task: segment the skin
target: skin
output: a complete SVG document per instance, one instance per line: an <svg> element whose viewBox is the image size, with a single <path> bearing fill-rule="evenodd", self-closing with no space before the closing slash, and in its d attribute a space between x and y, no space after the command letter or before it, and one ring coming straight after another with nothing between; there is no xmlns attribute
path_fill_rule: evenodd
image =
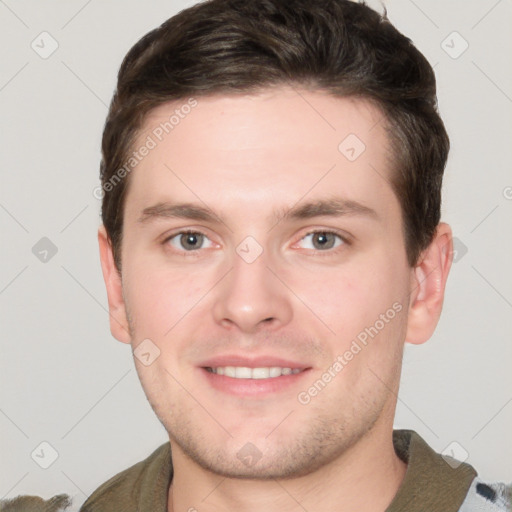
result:
<svg viewBox="0 0 512 512"><path fill-rule="evenodd" d="M111 246L103 226L99 230L100 254L109 303L112 333L119 341L132 344L133 350L148 337L161 353L148 367L134 359L147 398L170 437L175 475L169 491L169 510L280 510L386 510L402 481L407 467L393 452L392 433L404 343L422 343L430 337L440 317L446 279L451 265L451 228L440 223L436 236L415 267L408 266L399 203L389 184L391 169L388 142L380 109L362 99L336 98L319 91L296 90L283 86L251 95L205 97L132 171L125 207L122 247L122 275L114 267ZM221 354L272 355L301 362L310 369L286 389L264 395L241 398L212 387L200 366L206 359ZM372 325L395 304L402 308L306 405L297 400L298 393L309 389L364 330ZM335 197L358 202L375 214L352 213L276 222L271 216L275 209L285 210L302 203ZM156 217L139 220L145 208L167 201L195 203L210 208L222 221ZM156 108L147 118L136 147L182 104L176 101ZM337 148L349 133L362 139L367 148L355 161L349 161ZM250 264L235 249L250 235L264 251ZM236 455L249 442L260 458L250 466ZM187 244L186 235L169 238L186 228L206 235ZM326 247L311 231L339 232L346 241L331 234Z"/></svg>

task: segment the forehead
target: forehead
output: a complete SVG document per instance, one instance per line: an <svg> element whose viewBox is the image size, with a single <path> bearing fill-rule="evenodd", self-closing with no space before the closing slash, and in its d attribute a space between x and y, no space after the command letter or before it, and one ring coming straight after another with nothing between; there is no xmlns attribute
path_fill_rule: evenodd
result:
<svg viewBox="0 0 512 512"><path fill-rule="evenodd" d="M131 174L127 202L141 210L154 203L175 197L196 203L207 199L225 207L247 207L246 216L276 205L289 206L305 195L338 193L350 200L376 200L383 195L393 197L387 177L389 173L388 143L381 111L372 103L363 99L335 97L323 92L280 87L249 95L212 96L176 101L161 105L148 114L135 146L135 150L146 145L151 147L136 165Z"/></svg>
<svg viewBox="0 0 512 512"><path fill-rule="evenodd" d="M383 126L384 117L380 109L370 100L352 97L336 97L325 92L303 90L286 86L268 88L255 94L219 95L184 99L163 104L147 113L138 141L145 135L152 135L159 143L171 136L177 144L187 137L187 144L192 145L190 125L196 133L196 140L205 150L213 146L217 150L229 151L231 156L242 152L265 147L269 150L273 149L281 153L291 148L296 154L298 142L306 150L317 145L321 138L337 152L339 139L349 131L363 140L383 136L382 130L373 130L379 125Z"/></svg>

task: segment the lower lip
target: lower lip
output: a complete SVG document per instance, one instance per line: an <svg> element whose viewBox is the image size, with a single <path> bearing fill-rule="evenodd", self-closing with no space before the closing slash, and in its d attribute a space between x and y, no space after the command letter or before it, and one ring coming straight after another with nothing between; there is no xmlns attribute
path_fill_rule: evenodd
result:
<svg viewBox="0 0 512 512"><path fill-rule="evenodd" d="M299 373L264 379L239 379L217 374L209 371L204 368L200 368L201 372L205 377L213 388L226 393L240 397L256 397L258 398L284 391L299 383L309 371L309 368Z"/></svg>

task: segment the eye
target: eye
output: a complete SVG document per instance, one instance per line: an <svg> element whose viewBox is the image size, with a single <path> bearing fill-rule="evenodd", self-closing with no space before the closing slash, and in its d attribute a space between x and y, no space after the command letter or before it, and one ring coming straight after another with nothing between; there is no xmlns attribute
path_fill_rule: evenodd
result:
<svg viewBox="0 0 512 512"><path fill-rule="evenodd" d="M192 252L199 249L211 247L213 245L206 235L199 232L191 231L182 231L165 239L163 243L165 244L169 244L175 249L179 251ZM209 240L209 245L203 246L205 240Z"/></svg>
<svg viewBox="0 0 512 512"><path fill-rule="evenodd" d="M337 233L330 231L325 231L317 230L309 233L300 240L302 241L310 239L310 243L311 247L304 247L307 249L318 250L322 251L336 248L346 243L346 239Z"/></svg>

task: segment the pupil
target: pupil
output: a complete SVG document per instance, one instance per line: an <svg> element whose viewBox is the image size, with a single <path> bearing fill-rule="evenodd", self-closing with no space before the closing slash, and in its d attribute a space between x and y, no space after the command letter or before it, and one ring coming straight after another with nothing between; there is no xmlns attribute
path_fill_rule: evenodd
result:
<svg viewBox="0 0 512 512"><path fill-rule="evenodd" d="M190 233L188 233L185 238L185 243L183 244L184 248L195 248L197 245L198 234Z"/></svg>
<svg viewBox="0 0 512 512"><path fill-rule="evenodd" d="M328 245L331 246L332 246L332 242L331 244L329 244L328 239L329 234L327 233L317 233L316 236L317 236L317 240L320 246L324 248Z"/></svg>

